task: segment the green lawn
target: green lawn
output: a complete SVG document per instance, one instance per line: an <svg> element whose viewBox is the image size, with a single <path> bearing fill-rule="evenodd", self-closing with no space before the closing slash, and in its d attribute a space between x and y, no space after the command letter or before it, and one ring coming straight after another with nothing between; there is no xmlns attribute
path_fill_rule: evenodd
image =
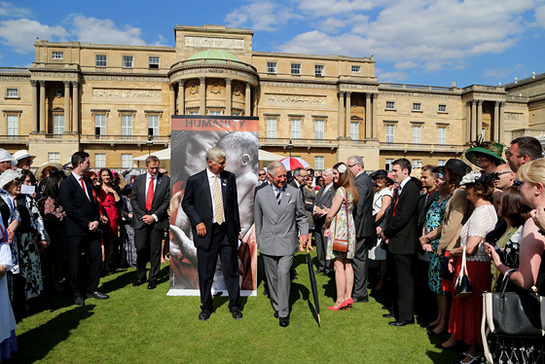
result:
<svg viewBox="0 0 545 364"><path fill-rule="evenodd" d="M430 339L422 327L415 325L398 328L389 326L381 308L385 300L384 296L372 296L370 302L355 304L351 310L334 312L327 309L334 301L334 281L322 276L316 276L319 289L322 327L317 324L309 281L305 255L299 253L294 260L299 277L292 285L291 300L292 308L289 328L281 328L274 316L269 300L263 294L260 285L257 297L242 297L244 319L235 321L229 313L227 298L215 297L214 302L216 310L207 322L198 321L200 297L168 297L168 265L163 265L158 288L150 292L145 285L138 287L130 286L136 275L134 269L121 269L101 280L100 291L110 294L111 298L103 301L89 299L83 307L73 305L68 295L56 295L51 300L52 313L46 307L21 321L17 330L19 350L16 362L86 363L324 363L450 363L460 359L456 354L435 349L434 345L440 342L439 338ZM434 317L417 317L417 322L428 322Z"/></svg>

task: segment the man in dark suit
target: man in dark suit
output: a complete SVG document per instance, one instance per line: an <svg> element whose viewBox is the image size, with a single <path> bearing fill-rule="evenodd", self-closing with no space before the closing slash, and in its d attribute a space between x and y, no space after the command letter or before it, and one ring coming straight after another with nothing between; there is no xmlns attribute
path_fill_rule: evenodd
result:
<svg viewBox="0 0 545 364"><path fill-rule="evenodd" d="M69 281L73 294L75 304L80 306L84 305L84 298L109 299L108 295L100 293L97 289L99 284L102 255L98 232L99 222L99 207L91 180L84 175L90 167L89 154L85 152L77 152L72 155L71 163L74 167L70 176L61 182L59 192L60 203L66 213L65 226L68 249L68 273ZM78 272L82 249L85 250L89 261L87 286L84 292L78 285Z"/></svg>
<svg viewBox="0 0 545 364"><path fill-rule="evenodd" d="M354 181L358 194L358 202L353 212L354 222L356 230L356 237L355 252L352 264L354 272L354 287L352 297L354 302L368 302L368 292L367 288L368 276L368 258L369 242L373 233L374 227L374 220L372 214L373 197L374 193L373 182L364 170L364 163L361 157L357 156L352 156L347 159L347 164L354 177Z"/></svg>
<svg viewBox="0 0 545 364"><path fill-rule="evenodd" d="M240 298L239 273L237 255L238 241L240 237L240 221L239 217L236 179L234 174L224 170L226 158L225 151L219 148L210 148L206 154L208 168L190 177L187 182L181 206L191 222L194 242L197 250L199 285L202 306L199 320L207 320L211 315L213 308L213 302L211 290L218 257L221 257L224 278L229 294L229 308L234 319L242 319Z"/></svg>
<svg viewBox="0 0 545 364"><path fill-rule="evenodd" d="M386 244L395 270L396 289L393 300L395 321L388 323L393 326L403 326L414 323L414 289L413 268L418 238L417 230L417 210L419 198L419 188L410 180L411 164L407 159L402 158L393 161L392 173L395 181L399 186L391 204L392 206L388 214L388 222L385 228L381 233Z"/></svg>
<svg viewBox="0 0 545 364"><path fill-rule="evenodd" d="M307 172L303 167L299 167L294 170L293 174L294 178L289 184L290 185L302 191L303 186L304 187L306 183Z"/></svg>
<svg viewBox="0 0 545 364"><path fill-rule="evenodd" d="M140 286L146 282L146 265L149 260L150 268L148 289L155 289L157 285L157 279L160 271L161 251L161 244L164 230L169 227L169 221L167 212L171 195L170 184L170 178L158 172L160 160L155 156L151 155L146 160L147 173L139 175L135 178L131 195L131 203L133 210L133 214L132 225L135 230L135 236L134 240L137 254L137 279L134 281L133 286Z"/></svg>
<svg viewBox="0 0 545 364"><path fill-rule="evenodd" d="M325 276L333 272L332 261L326 260L327 239L325 235L325 222L328 209L331 207L335 191L333 187L333 169L328 169L323 172L324 186L320 188L315 200L314 207L314 220L315 228L314 232L317 256L318 260L318 268L316 273L320 273Z"/></svg>

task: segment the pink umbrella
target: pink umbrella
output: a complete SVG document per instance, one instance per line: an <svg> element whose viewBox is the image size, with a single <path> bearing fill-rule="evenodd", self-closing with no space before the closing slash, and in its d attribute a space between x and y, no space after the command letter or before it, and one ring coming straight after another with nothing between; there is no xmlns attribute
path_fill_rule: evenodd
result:
<svg viewBox="0 0 545 364"><path fill-rule="evenodd" d="M286 170L293 170L300 167L305 168L309 167L311 165L302 159L297 157L289 157L287 158L281 159L280 161L286 168Z"/></svg>

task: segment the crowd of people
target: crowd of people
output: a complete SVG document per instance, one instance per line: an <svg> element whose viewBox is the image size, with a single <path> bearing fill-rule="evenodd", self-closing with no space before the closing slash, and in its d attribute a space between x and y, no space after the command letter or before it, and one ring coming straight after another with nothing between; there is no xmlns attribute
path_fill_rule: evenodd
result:
<svg viewBox="0 0 545 364"><path fill-rule="evenodd" d="M259 247L266 291L281 328L289 325L290 310L289 301L291 282L295 277L292 265L296 251L316 250L316 273L335 280L335 297L328 309L334 311L350 309L354 304L369 302L369 289L374 293L384 292L391 302L383 307L390 326L399 327L414 324L418 300L429 300L425 305L435 307L437 315L433 321L424 324L430 337L441 336L446 339L436 348L456 351L463 357L460 363L476 363L482 360L484 341L489 344L494 361L545 362L545 340L526 338L522 340L481 334L482 304L481 292L497 290L508 270L513 269L508 290L524 292L534 286L541 295L545 294L545 264L541 259L545 249L545 160L540 142L531 136L512 140L503 157L503 146L495 142L476 142L464 153L471 166L459 159L451 159L441 166L425 165L416 176L409 161L403 157L394 161L390 171L380 170L367 174L361 156L352 156L321 172L302 167L289 172L281 162L273 162L259 171L254 204L255 239ZM26 150L12 154L0 149L0 300L0 359L8 358L16 350L15 325L45 288L53 292L69 289L76 305L83 305L86 298L109 299L108 295L98 291L100 275L108 275L115 266L136 267L135 287L148 282L148 289L156 288L160 262L168 258L163 246L167 236L171 181L165 171L159 171L159 160L151 155L146 161L147 173L131 172L123 176L107 168L90 171L89 155L83 151L74 153L70 166L43 164L34 175L30 170L33 158ZM237 253L240 225L235 174L225 171L226 152L219 147L206 152L207 169L188 178L181 204L190 221L198 257L198 271L201 306L200 320L208 320L214 308L211 290L216 264L220 256L229 297L229 309L234 319L242 319ZM456 295L456 280L465 271L472 285L472 294ZM87 253L85 278L79 275L82 250ZM152 264L147 278L146 262ZM430 294L420 294L423 286Z"/></svg>

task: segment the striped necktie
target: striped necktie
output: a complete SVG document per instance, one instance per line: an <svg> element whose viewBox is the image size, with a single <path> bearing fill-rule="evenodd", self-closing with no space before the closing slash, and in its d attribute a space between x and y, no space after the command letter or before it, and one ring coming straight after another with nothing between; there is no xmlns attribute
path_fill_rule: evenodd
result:
<svg viewBox="0 0 545 364"><path fill-rule="evenodd" d="M219 183L219 176L214 177L213 189L215 212L215 219L217 224L220 225L223 223L223 205L221 193Z"/></svg>
<svg viewBox="0 0 545 364"><path fill-rule="evenodd" d="M281 202L281 197L282 191L281 189L278 189L276 193L276 197L277 203L279 206Z"/></svg>

